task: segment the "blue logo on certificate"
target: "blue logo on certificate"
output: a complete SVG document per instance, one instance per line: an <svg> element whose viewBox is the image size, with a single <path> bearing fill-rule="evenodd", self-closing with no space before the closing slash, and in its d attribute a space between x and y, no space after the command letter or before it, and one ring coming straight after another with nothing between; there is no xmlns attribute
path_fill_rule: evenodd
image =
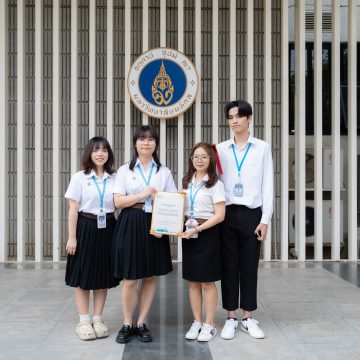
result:
<svg viewBox="0 0 360 360"><path fill-rule="evenodd" d="M198 87L198 77L194 66L190 60L183 54L173 49L165 48L157 48L144 53L134 62L129 73L128 80L128 88L131 99L137 108L141 111L152 117L161 118L170 118L175 117L186 111L192 104L195 99Z"/></svg>

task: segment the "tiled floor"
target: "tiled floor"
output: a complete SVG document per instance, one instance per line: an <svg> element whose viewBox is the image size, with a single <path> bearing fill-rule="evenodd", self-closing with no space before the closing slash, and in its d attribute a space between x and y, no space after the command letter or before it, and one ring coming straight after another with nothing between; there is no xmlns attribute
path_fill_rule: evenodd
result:
<svg viewBox="0 0 360 360"><path fill-rule="evenodd" d="M0 264L0 359L88 359L171 359L221 359L292 360L335 359L360 360L360 266L356 263L325 263L272 262L260 264L259 277L259 308L254 314L266 334L266 338L262 340L251 339L246 333L239 331L231 342L223 340L218 336L208 344L184 340L184 333L193 320L187 296L187 286L181 277L181 264L174 264L174 272L159 279L157 293L148 324L153 333L154 341L146 344L138 342L135 337L128 345L120 345L115 342L115 336L121 324L121 311L118 288L110 290L103 317L112 332L110 338L87 342L81 342L74 333L77 317L72 289L64 285L64 264L45 263L41 265L27 264ZM216 319L219 333L223 324L225 315L220 296Z"/></svg>

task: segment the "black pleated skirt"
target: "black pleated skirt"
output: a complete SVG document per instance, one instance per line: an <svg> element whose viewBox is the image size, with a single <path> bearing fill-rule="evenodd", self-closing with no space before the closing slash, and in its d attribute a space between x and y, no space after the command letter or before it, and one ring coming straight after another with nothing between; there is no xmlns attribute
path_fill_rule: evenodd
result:
<svg viewBox="0 0 360 360"><path fill-rule="evenodd" d="M169 239L165 234L161 238L157 238L149 234L151 224L151 214L147 213L140 209L134 208L124 208L121 212L116 224L113 240L113 259L114 277L121 279L142 279L147 277L164 275L172 271L172 266Z"/></svg>
<svg viewBox="0 0 360 360"><path fill-rule="evenodd" d="M220 225L215 226L210 228L199 233L198 238L190 239L182 239L182 247L183 263L182 265L183 279L194 282L213 282L221 279L221 268Z"/></svg>
<svg viewBox="0 0 360 360"><path fill-rule="evenodd" d="M97 219L90 219L86 218L79 213L78 217L76 233L77 241L77 247L74 255L68 255L67 262L65 279L66 285L73 287L79 287L84 290L91 290L106 289L114 287L119 284L119 279L113 278L113 271L111 263L111 249L112 239L116 222L116 218L107 219L107 227L104 229L97 229Z"/></svg>

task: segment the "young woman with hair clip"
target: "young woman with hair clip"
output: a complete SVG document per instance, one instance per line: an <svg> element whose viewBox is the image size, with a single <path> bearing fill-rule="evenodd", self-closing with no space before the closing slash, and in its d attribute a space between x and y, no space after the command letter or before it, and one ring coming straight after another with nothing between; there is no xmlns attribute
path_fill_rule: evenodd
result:
<svg viewBox="0 0 360 360"><path fill-rule="evenodd" d="M156 276L164 275L172 271L172 267L169 240L168 236L157 237L150 235L152 200L155 191L168 191L173 192L177 191L171 172L167 167L161 165L156 151L159 144L159 138L154 128L150 126L141 126L136 131L133 138L134 154L132 160L119 168L113 190L115 206L122 209L117 222L113 242L114 274L116 278L123 279L121 293L123 316L123 325L116 338L117 343L126 343L130 341L134 332L140 341L147 342L152 341L152 334L145 324L146 319L154 298L156 286ZM139 313L137 321L133 326L133 314L138 302L139 304ZM141 279L141 287L138 300L137 285Z"/></svg>
<svg viewBox="0 0 360 360"><path fill-rule="evenodd" d="M214 322L218 294L215 282L221 279L220 230L219 224L224 220L225 212L225 195L224 186L217 176L215 154L210 144L204 143L198 143L193 147L189 160L188 171L183 180L183 188L186 193L185 215L187 220L185 224L185 231L182 235L183 267L183 278L189 281L189 297L194 319L190 329L185 336L187 340L209 341L215 336L217 331ZM202 301L203 297L206 311L205 323L202 320Z"/></svg>
<svg viewBox="0 0 360 360"><path fill-rule="evenodd" d="M65 195L69 202L69 217L68 221L69 237L66 246L66 250L68 254L65 279L66 285L76 288L75 292L76 304L80 317L80 321L76 328L76 332L81 340L91 340L108 336L109 332L101 318L107 294L107 289L117 286L119 282L113 276L111 266L111 251L112 239L116 221L114 215L115 208L113 200L113 186L115 179L114 158L112 150L107 140L102 137L93 137L87 144L84 151L82 161L82 170L73 175ZM93 290L94 304L94 317L90 320L89 307L90 290Z"/></svg>

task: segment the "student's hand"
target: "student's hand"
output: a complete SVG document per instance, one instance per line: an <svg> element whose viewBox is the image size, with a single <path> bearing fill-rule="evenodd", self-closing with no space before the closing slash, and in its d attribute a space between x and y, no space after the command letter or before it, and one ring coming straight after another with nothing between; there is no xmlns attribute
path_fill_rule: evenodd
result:
<svg viewBox="0 0 360 360"><path fill-rule="evenodd" d="M163 235L163 234L155 232L153 232L150 234L157 238L161 238Z"/></svg>
<svg viewBox="0 0 360 360"><path fill-rule="evenodd" d="M74 255L76 251L77 242L76 238L69 238L66 245L66 250L69 255Z"/></svg>
<svg viewBox="0 0 360 360"><path fill-rule="evenodd" d="M269 225L265 224L260 223L256 228L254 233L257 235L257 239L261 241L266 240L267 236L268 226Z"/></svg>
<svg viewBox="0 0 360 360"><path fill-rule="evenodd" d="M197 230L194 228L191 229L186 231L181 234L180 237L186 239L190 239L193 235L197 233Z"/></svg>
<svg viewBox="0 0 360 360"><path fill-rule="evenodd" d="M147 199L145 198L151 197L155 194L156 190L156 188L150 186L146 186L142 193L144 198Z"/></svg>

